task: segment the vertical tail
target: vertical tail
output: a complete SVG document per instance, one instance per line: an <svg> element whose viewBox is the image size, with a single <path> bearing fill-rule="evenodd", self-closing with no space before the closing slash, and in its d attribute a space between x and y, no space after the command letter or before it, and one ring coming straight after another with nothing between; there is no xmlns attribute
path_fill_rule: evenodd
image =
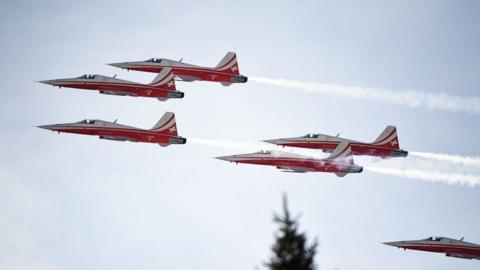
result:
<svg viewBox="0 0 480 270"><path fill-rule="evenodd" d="M236 55L236 53L232 52L228 52L215 68L216 70L224 72L229 74L236 75L240 75Z"/></svg>
<svg viewBox="0 0 480 270"><path fill-rule="evenodd" d="M380 146L393 149L400 149L400 148L397 135L396 127L394 126L387 126L384 130L380 135L372 144L379 146Z"/></svg>
<svg viewBox="0 0 480 270"><path fill-rule="evenodd" d="M167 67L168 68L163 68L149 85L151 86L169 90L176 90L176 88L174 78L174 74L171 68Z"/></svg>
<svg viewBox="0 0 480 270"><path fill-rule="evenodd" d="M171 112L166 112L162 117L154 126L151 130L157 132L157 133L172 136L178 136L177 128L175 118L175 114Z"/></svg>
<svg viewBox="0 0 480 270"><path fill-rule="evenodd" d="M328 160L334 160L343 163L345 163L353 165L354 163L352 155L352 151L349 143L347 142L343 142L338 145L327 159Z"/></svg>

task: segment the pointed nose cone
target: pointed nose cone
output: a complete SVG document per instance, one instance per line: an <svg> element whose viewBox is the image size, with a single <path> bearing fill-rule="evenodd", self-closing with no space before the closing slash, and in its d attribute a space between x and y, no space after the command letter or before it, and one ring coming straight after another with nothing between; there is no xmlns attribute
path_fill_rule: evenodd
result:
<svg viewBox="0 0 480 270"><path fill-rule="evenodd" d="M268 140L264 140L262 141L268 143L272 144L279 145L281 141L280 139L272 139Z"/></svg>
<svg viewBox="0 0 480 270"><path fill-rule="evenodd" d="M221 157L214 157L217 159L227 161L233 162L234 158L233 156L223 156Z"/></svg>
<svg viewBox="0 0 480 270"><path fill-rule="evenodd" d="M384 242L383 244L395 247L399 247L399 249L402 245L402 242L398 241L394 242Z"/></svg>
<svg viewBox="0 0 480 270"><path fill-rule="evenodd" d="M123 69L127 68L128 64L128 62L124 62L122 63L112 63L108 64L108 65L119 68Z"/></svg>
<svg viewBox="0 0 480 270"><path fill-rule="evenodd" d="M56 125L42 125L40 126L36 126L39 128L49 130L55 131L56 129Z"/></svg>
<svg viewBox="0 0 480 270"><path fill-rule="evenodd" d="M43 81L37 81L40 83L51 85L55 85L56 81L57 80L45 80Z"/></svg>

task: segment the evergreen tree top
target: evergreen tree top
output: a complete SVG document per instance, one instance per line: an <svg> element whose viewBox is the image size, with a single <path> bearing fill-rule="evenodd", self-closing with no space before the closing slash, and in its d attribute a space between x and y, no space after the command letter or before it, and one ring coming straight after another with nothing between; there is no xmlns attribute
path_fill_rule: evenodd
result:
<svg viewBox="0 0 480 270"><path fill-rule="evenodd" d="M298 218L291 218L288 208L286 195L283 196L283 214L280 216L275 213L273 221L279 225L279 232L275 234L275 242L271 248L273 254L266 265L270 270L315 270L316 268L314 261L314 257L316 252L317 243L315 239L309 247L307 244L307 239L305 233L298 232Z"/></svg>

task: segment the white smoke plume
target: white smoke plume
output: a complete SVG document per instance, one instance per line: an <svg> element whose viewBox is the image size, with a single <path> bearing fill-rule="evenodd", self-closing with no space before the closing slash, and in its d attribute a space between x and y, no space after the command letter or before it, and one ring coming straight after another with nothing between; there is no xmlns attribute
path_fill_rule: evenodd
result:
<svg viewBox="0 0 480 270"><path fill-rule="evenodd" d="M453 155L440 153L418 152L409 152L410 155L420 157L426 159L441 161L448 162L455 165L459 165L472 166L480 167L480 157L476 156L467 156Z"/></svg>
<svg viewBox="0 0 480 270"><path fill-rule="evenodd" d="M258 77L249 77L249 80L258 83L297 89L307 92L323 94L339 98L362 100L366 100L384 103L392 105L398 105L413 108L424 108L430 110L438 110L452 112L464 112L476 114L480 114L480 97L465 97L449 95L443 92L431 93L425 93L412 90L393 90L356 86L349 86L334 84L321 84L317 83L283 79L274 79Z"/></svg>
<svg viewBox="0 0 480 270"><path fill-rule="evenodd" d="M380 167L368 166L363 168L366 170L377 173L402 177L427 181L436 182L441 182L446 183L452 185L467 185L472 187L480 184L480 176L476 175L459 173L447 173L439 171L424 170L416 169L410 169L386 167Z"/></svg>

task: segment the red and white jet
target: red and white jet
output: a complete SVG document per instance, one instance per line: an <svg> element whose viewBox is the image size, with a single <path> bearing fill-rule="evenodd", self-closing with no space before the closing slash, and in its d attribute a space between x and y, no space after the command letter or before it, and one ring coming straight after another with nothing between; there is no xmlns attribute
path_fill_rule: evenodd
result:
<svg viewBox="0 0 480 270"><path fill-rule="evenodd" d="M228 86L234 83L245 83L248 79L246 76L240 75L236 55L234 52L228 52L216 67L212 68L183 63L182 60L178 61L173 60L152 58L148 60L143 61L116 63L109 64L109 65L123 69L141 71L158 73L165 68L171 68L176 76L185 81L193 81L198 80L220 82L223 86Z"/></svg>
<svg viewBox="0 0 480 270"><path fill-rule="evenodd" d="M480 245L463 241L463 237L459 240L454 239L445 237L429 237L429 238L421 240L402 241L394 242L385 242L384 244L400 248L407 249L423 251L441 253L445 253L446 256L467 259L475 259L480 260Z"/></svg>
<svg viewBox="0 0 480 270"><path fill-rule="evenodd" d="M360 173L363 171L363 167L354 164L351 154L351 149L347 143L341 143L328 158L322 159L316 159L311 157L283 152L277 151L261 151L256 153L217 157L217 159L238 163L275 166L285 172L303 173L308 172L329 172L334 173L339 177L343 177L349 173Z"/></svg>
<svg viewBox="0 0 480 270"><path fill-rule="evenodd" d="M101 75L84 75L79 77L73 78L39 81L43 83L59 87L63 87L92 90L97 90L103 94L129 96L153 97L163 101L172 98L184 98L184 93L176 90L173 71L169 68L165 68L158 74L150 84L142 84L116 78L116 76L112 77L109 77Z"/></svg>
<svg viewBox="0 0 480 270"><path fill-rule="evenodd" d="M366 143L339 137L339 134L335 136L320 134L310 134L300 137L267 140L263 141L270 143L283 146L317 149L321 149L325 152L329 153L338 147L339 144L346 142L350 145L353 155L361 155L378 156L383 158L394 157L405 157L409 154L407 151L400 149L396 128L395 126L387 126L385 129L375 141L371 143Z"/></svg>
<svg viewBox="0 0 480 270"><path fill-rule="evenodd" d="M119 124L115 121L111 122L100 120L83 120L79 122L73 123L60 124L37 126L41 128L59 132L74 133L78 134L99 136L100 139L104 139L120 141L128 141L137 142L156 143L164 147L173 144L186 144L186 139L185 138L178 136L174 112L167 112L154 126L152 129L142 129Z"/></svg>

